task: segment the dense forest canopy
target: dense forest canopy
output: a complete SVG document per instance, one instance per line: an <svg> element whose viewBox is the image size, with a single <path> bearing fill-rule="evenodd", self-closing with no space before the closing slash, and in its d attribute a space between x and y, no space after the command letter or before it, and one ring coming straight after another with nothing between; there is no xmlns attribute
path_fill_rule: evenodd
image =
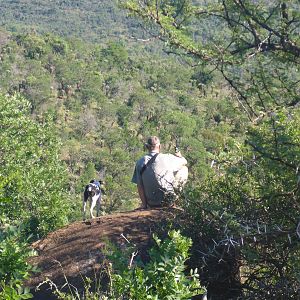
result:
<svg viewBox="0 0 300 300"><path fill-rule="evenodd" d="M299 29L299 1L241 1L237 0L213 1L134 1L118 1L129 12L130 18L112 1L11 1L0 1L2 9L0 39L0 151L1 171L0 176L1 222L5 224L23 225L25 236L39 237L54 229L80 217L78 209L83 186L94 176L105 181L104 213L135 208L138 202L135 186L130 183L135 160L143 154L144 137L153 134L160 136L164 147L163 151L173 151L177 140L189 163L190 181L178 204L184 209L189 223L182 230L194 240L192 261L202 270L201 278L207 286L232 287L227 296L225 287L223 297L243 297L247 299L298 299L299 293L299 194L300 129L299 94L299 62L300 52ZM1 282L7 283L8 279L0 273ZM25 258L29 253L19 253Z"/></svg>
<svg viewBox="0 0 300 300"><path fill-rule="evenodd" d="M51 1L42 0L38 1L22 0L0 0L1 11L0 26L10 31L25 31L29 32L34 31L41 33L47 33L51 32L64 36L76 36L87 41L106 41L124 39L129 39L138 29L138 23L132 20L128 20L125 13L118 9L116 1L112 0L97 1L97 0L86 1L82 0L70 1L59 0Z"/></svg>

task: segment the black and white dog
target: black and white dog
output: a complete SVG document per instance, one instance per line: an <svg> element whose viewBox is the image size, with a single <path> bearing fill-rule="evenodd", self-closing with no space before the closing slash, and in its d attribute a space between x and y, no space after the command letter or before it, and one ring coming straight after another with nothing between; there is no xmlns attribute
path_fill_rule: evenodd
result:
<svg viewBox="0 0 300 300"><path fill-rule="evenodd" d="M88 200L90 201L90 216L92 219L95 218L93 214L93 211L96 205L96 209L97 213L96 216L99 217L100 206L101 202L101 191L100 186L92 182L91 182L87 185L86 185L83 196L83 220L87 219L86 218L86 208Z"/></svg>

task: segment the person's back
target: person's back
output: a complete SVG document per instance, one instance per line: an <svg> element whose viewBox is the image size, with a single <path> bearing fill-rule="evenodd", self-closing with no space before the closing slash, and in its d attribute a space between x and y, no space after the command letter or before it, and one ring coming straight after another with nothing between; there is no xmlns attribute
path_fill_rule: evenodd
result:
<svg viewBox="0 0 300 300"><path fill-rule="evenodd" d="M156 159L150 167L146 169L142 175L142 177L145 193L147 199L147 203L151 206L160 206L165 199L171 195L175 195L175 190L177 186L175 184L175 175L186 162L185 158L179 158L174 155L170 154L159 154Z"/></svg>
<svg viewBox="0 0 300 300"><path fill-rule="evenodd" d="M161 206L166 199L175 194L175 189L186 182L188 174L188 171L186 166L187 162L185 158L182 157L180 153L178 155L168 154L160 154L160 145L158 137L150 137L146 145L150 153L140 159L136 164L135 172L132 181L137 184L140 196L144 205L152 207ZM150 159L155 156L153 160Z"/></svg>

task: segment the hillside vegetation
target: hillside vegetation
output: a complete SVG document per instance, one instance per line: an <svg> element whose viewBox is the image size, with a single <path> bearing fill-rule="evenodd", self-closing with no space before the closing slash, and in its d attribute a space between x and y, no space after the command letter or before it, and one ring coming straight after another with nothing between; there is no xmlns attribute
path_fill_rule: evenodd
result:
<svg viewBox="0 0 300 300"><path fill-rule="evenodd" d="M104 41L117 40L125 38L127 39L138 30L138 23L132 20L128 20L125 13L118 9L116 0L105 0L99 1L93 0L89 1L83 0L70 1L66 0L57 0L51 1L41 0L37 1L23 0L0 0L1 9L0 26L10 31L25 32L23 31L32 32L47 33L51 32L59 35L79 37L87 41Z"/></svg>
<svg viewBox="0 0 300 300"><path fill-rule="evenodd" d="M11 94L18 92L31 102L30 114L39 122L42 117L41 113L47 112L48 117L52 119L63 143L61 150L61 159L65 161L68 168L70 190L75 197L81 193L83 185L94 175L105 180L107 199L110 209L116 208L125 203L125 209L133 197L133 187L130 182L135 160L143 153L143 139L155 131L161 137L166 151L173 150L176 138L180 138L180 144L191 163L191 178L203 178L207 172L206 165L210 163L209 154L221 150L225 146L227 135L222 133L235 129L239 125L228 126L222 119L238 118L231 112L225 114L232 106L228 100L229 91L222 95L223 103L219 104L217 97L220 88L210 87L210 100L204 97L207 87L200 81L205 79L206 70L199 68L195 70L186 65L182 65L173 57L150 56L146 59L130 52L122 43L113 42L107 45L87 45L79 41L70 41L50 35L41 36L34 34L17 35L11 36L1 33L6 41L2 48L1 81L1 89ZM217 105L220 109L216 111Z"/></svg>
<svg viewBox="0 0 300 300"><path fill-rule="evenodd" d="M83 186L93 177L104 179L105 194L102 214L133 209L138 205L136 187L130 183L135 160L144 153L143 142L146 136L154 134L160 136L165 152L172 152L177 141L189 163L190 180L178 204L184 211L187 221L181 227L182 232L193 239L191 262L201 270L201 282L207 286L211 297L254 299L298 299L300 287L298 276L299 270L299 163L300 159L299 64L300 51L299 30L299 5L297 1L197 1L119 1L133 19L125 18L125 12L118 9L115 2L77 1L0 1L4 12L0 19L4 27L0 32L0 159L1 163L0 182L0 216L3 227L0 243L1 253L12 253L9 248L15 249L21 263L31 254L23 246L21 251L18 244L44 236L56 228L80 218L80 205ZM29 276L30 266L25 264L14 265L15 256L0 256L0 265L10 266L11 272L0 269L2 292L9 287L13 292L23 279ZM133 35L142 38L140 42L127 38ZM219 286L218 295L214 294L213 286Z"/></svg>

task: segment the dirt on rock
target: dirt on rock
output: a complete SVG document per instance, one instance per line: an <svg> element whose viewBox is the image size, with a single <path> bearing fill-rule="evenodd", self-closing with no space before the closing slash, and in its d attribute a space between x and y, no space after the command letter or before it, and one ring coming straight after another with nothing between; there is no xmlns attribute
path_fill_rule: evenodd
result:
<svg viewBox="0 0 300 300"><path fill-rule="evenodd" d="M34 295L34 299L55 299L49 287L49 284L43 284L37 292L36 287L48 278L60 288L66 283L66 280L80 291L84 285L83 278L88 277L93 277L97 273L101 272L105 258L104 250L107 244L111 243L121 247L129 242L135 245L142 259L146 259L147 255L147 251L151 245L153 232L164 231L163 228L171 222L177 222L179 216L181 211L174 208L162 209L138 210L128 212L124 212L100 217L89 222L76 222L49 234L47 237L34 243L32 246L37 251L38 255L30 260L30 263L38 267L41 271L33 275L27 283L32 289Z"/></svg>

